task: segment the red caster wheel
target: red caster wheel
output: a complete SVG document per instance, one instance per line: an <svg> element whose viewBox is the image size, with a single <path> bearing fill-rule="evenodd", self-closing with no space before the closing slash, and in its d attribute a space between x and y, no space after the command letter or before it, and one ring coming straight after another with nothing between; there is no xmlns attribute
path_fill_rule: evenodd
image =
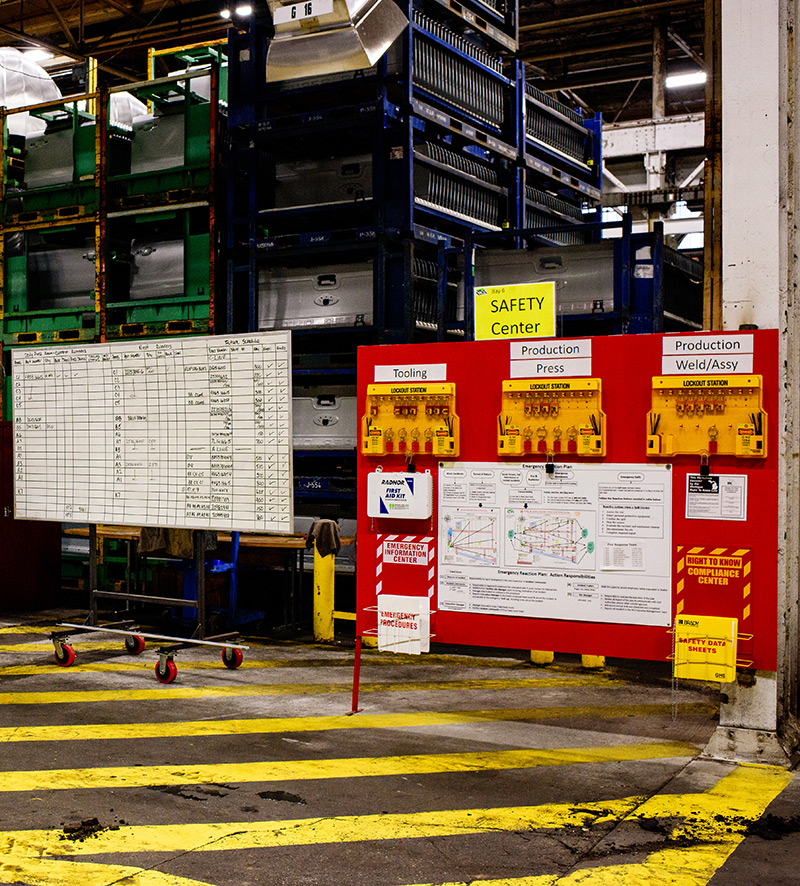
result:
<svg viewBox="0 0 800 886"><path fill-rule="evenodd" d="M165 684L168 684L174 681L177 675L177 667L172 659L168 659L163 662L160 660L155 667L155 674L158 681Z"/></svg>
<svg viewBox="0 0 800 886"><path fill-rule="evenodd" d="M225 666L230 669L236 669L240 667L243 661L243 653L241 649L237 648L230 648L226 647L222 653L222 660Z"/></svg>
<svg viewBox="0 0 800 886"><path fill-rule="evenodd" d="M74 649L69 643L60 643L55 646L54 656L56 662L59 666L68 667L74 663L76 656Z"/></svg>
<svg viewBox="0 0 800 886"><path fill-rule="evenodd" d="M126 637L124 642L126 651L132 655L138 655L144 651L146 645L145 638L138 635L130 635Z"/></svg>

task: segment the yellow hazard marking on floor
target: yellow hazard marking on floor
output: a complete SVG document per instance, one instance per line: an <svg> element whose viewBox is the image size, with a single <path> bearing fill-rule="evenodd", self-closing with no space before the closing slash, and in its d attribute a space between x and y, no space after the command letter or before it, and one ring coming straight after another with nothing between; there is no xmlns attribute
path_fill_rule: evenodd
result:
<svg viewBox="0 0 800 886"><path fill-rule="evenodd" d="M16 625L0 624L0 635L5 634L37 634L46 635L56 630L56 625L42 626L18 624Z"/></svg>
<svg viewBox="0 0 800 886"><path fill-rule="evenodd" d="M658 817L673 818L678 822L666 839L694 841L695 845L671 847L655 851L640 863L613 865L576 869L564 875L478 880L469 880L469 886L667 886L705 886L744 839L748 824L760 818L766 808L792 780L792 774L779 768L740 766L704 793L677 795L663 794L650 798L638 807L627 820ZM440 884L418 884L418 886L468 886L463 882ZM607 839L613 844L613 832Z"/></svg>
<svg viewBox="0 0 800 886"><path fill-rule="evenodd" d="M445 837L497 832L582 827L623 818L644 800L641 796L592 803L552 804L538 806L443 810L409 813L394 813L252 822L128 826L100 832L83 842L62 840L60 831L13 831L0 834L0 851L20 856L48 855L77 856L126 853L134 846L136 852L220 851L387 840Z"/></svg>
<svg viewBox="0 0 800 886"><path fill-rule="evenodd" d="M477 658L463 655L428 653L425 657L426 666L455 664L471 667L502 669L517 669L530 666L527 661L517 658ZM343 658L332 651L328 652L331 658L319 657L327 652L316 645L291 642L290 649L300 651L313 650L315 658L279 659L271 666L283 667L304 666L308 667L341 664L352 664L352 658ZM409 654L383 653L376 649L363 649L364 665L420 665L420 657ZM60 630L55 624L50 626L0 626L0 634L41 634L43 639L31 651L46 650L51 641L49 635ZM263 651L285 651L286 647L274 644L259 637L244 636L235 641ZM77 634L70 634L68 630L64 634L78 650L87 648L87 643ZM572 672L571 668L557 662L548 667L549 672ZM121 635L116 642L109 640L109 648L119 649L125 641ZM9 644L2 649L10 652L17 651L26 644ZM147 645L149 649L157 648L159 641L148 640ZM343 654L350 655L347 651L343 649Z"/></svg>
<svg viewBox="0 0 800 886"><path fill-rule="evenodd" d="M454 753L289 761L261 761L246 763L83 768L0 772L0 792L141 787L172 785L264 782L269 783L301 780L467 772L565 765L643 760L695 756L699 750L693 745L681 742L643 742L634 744L582 748L522 749L488 752Z"/></svg>
<svg viewBox="0 0 800 886"><path fill-rule="evenodd" d="M629 704L525 708L382 714L363 714L357 717L345 715L334 716L154 722L117 724L91 724L0 728L0 744L9 742L122 740L154 738L190 737L382 728L412 728L485 722L566 719L605 719L673 715L673 703L654 704ZM699 702L677 704L677 712L682 716L710 716L718 709L715 705Z"/></svg>
<svg viewBox="0 0 800 886"><path fill-rule="evenodd" d="M128 826L100 832L86 842L62 841L60 831L13 831L0 834L3 874L13 867L18 880L44 886L60 883L45 870L53 855L77 857L134 852L195 852L258 849L292 846L460 836L473 834L574 827L655 817L675 819L676 825L666 838L690 840L690 845L664 848L649 854L643 862L576 868L563 875L548 874L529 877L469 880L470 886L694 886L704 886L744 838L747 828L793 779L790 773L771 767L738 767L703 794L662 794L647 800L637 797L587 803L422 812L258 822ZM58 861L62 881L98 886L113 883L113 872L126 869L72 861ZM197 883L189 880L134 880L130 882L147 886ZM468 886L464 881L423 886ZM605 838L613 852L614 831ZM105 868L108 880L93 878ZM15 882L7 877L0 882Z"/></svg>
<svg viewBox="0 0 800 886"><path fill-rule="evenodd" d="M353 688L351 682L327 683L247 684L193 687L166 685L146 689L124 690L71 690L14 692L0 693L0 705L86 703L91 702L165 700L169 701L190 699L274 695L304 695L350 693ZM589 686L600 688L617 688L628 685L625 681L608 680L600 676L583 676L571 678L537 678L471 680L384 682L360 683L360 692L385 692L530 689Z"/></svg>
<svg viewBox="0 0 800 886"><path fill-rule="evenodd" d="M112 660L96 661L86 661L80 658L86 647L74 645L78 657L74 667L65 668L52 663L53 647L52 643L40 649L46 655L39 664L12 665L0 666L0 676L21 676L63 673L116 672L137 671L145 667L153 668L158 647L154 644L138 657L133 657L125 651L121 643L115 647L119 655ZM353 669L353 657L343 657L336 659L255 659L246 657L240 669L330 668L337 667ZM205 651L210 657L203 660L190 661L184 658L179 659L181 669L197 670L218 669L222 667L218 650ZM366 662L365 666L402 665L404 663L379 660ZM474 662L460 666L461 672L470 667L483 671L484 665ZM506 669L529 673L531 669L516 663L513 667L509 665ZM426 658L427 669L441 663L436 661L429 662ZM549 667L547 673L552 673L555 669ZM249 652L245 649L244 656L250 656ZM420 659L413 663L419 665Z"/></svg>
<svg viewBox="0 0 800 886"><path fill-rule="evenodd" d="M13 857L0 860L0 883L31 886L64 886L68 884L79 884L83 886L215 886L206 882L168 874L152 869L106 864L40 859L17 858Z"/></svg>
<svg viewBox="0 0 800 886"><path fill-rule="evenodd" d="M47 652L53 649L53 642L48 638L33 642L9 644L0 644L0 653L18 653ZM116 641L82 641L75 645L76 650L87 651L124 651L124 637Z"/></svg>

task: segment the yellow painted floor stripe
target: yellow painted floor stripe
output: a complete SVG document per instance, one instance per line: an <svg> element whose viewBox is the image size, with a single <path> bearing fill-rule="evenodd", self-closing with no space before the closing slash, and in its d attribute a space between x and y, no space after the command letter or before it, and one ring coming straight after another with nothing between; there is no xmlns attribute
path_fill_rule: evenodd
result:
<svg viewBox="0 0 800 886"><path fill-rule="evenodd" d="M164 873L157 870L115 865L42 859L32 860L12 857L0 861L0 883L30 886L65 886L70 883L82 886L214 886L206 882Z"/></svg>
<svg viewBox="0 0 800 886"><path fill-rule="evenodd" d="M644 801L636 797L604 802L477 810L467 810L259 822L121 827L118 831L103 831L86 843L62 841L60 831L16 831L0 833L0 883L24 882L33 886L57 886L78 882L85 886L109 886L120 881L136 886L210 886L204 882L177 877L154 870L47 857L119 854L128 851L185 853L234 849L258 849L292 845L318 845L331 842L426 838L496 832L501 829L554 829L577 824L583 827L605 819L637 819L663 815L679 822L669 837L683 836L700 841L693 845L656 851L639 863L576 868L564 875L548 874L525 877L475 880L418 886L668 886L704 886L744 838L747 822L755 820L792 780L791 773L770 767L738 767L704 794L660 795ZM730 830L729 816L741 816L738 829Z"/></svg>
<svg viewBox="0 0 800 886"><path fill-rule="evenodd" d="M0 693L0 705L85 703L90 702L166 700L274 695L303 695L351 693L351 682L327 683L245 684L201 687L161 686L145 689L123 690L72 690L13 692ZM617 688L628 685L623 681L606 680L587 675L570 678L527 678L500 680L472 680L385 682L367 682L360 685L361 692L410 692L414 691L495 690L558 688L589 686L600 688Z"/></svg>
<svg viewBox="0 0 800 886"><path fill-rule="evenodd" d="M618 799L533 806L466 809L280 820L272 821L123 826L116 830L99 831L89 842L63 841L59 830L23 830L0 832L0 851L18 856L81 856L137 852L214 851L453 836L493 832L588 827L602 822L660 817L676 820L670 838L682 837L708 844L737 842L744 837L748 822L755 820L792 780L791 773L772 767L738 767L704 793L658 795L649 799L635 796ZM675 849L656 852L659 856Z"/></svg>
<svg viewBox="0 0 800 886"><path fill-rule="evenodd" d="M38 641L24 643L6 644L0 644L0 653L27 653L48 652L53 649L53 644L49 637ZM114 641L76 641L75 647L77 651L123 651L124 645L124 638Z"/></svg>
<svg viewBox="0 0 800 886"><path fill-rule="evenodd" d="M18 624L14 625L4 624L0 625L0 635L7 634L17 635L32 634L37 634L46 635L57 629L55 623L50 626Z"/></svg>
<svg viewBox="0 0 800 886"><path fill-rule="evenodd" d="M67 669L52 663L53 646L40 649L46 656L37 664L13 665L0 666L0 676L22 676L63 673L116 672L135 671L154 666L157 646L151 648L138 657L129 656L119 644L117 648L119 655L111 660L97 661L86 661L81 658L82 647L75 647L78 657L75 665ZM240 669L333 668L339 667L353 669L353 655L336 659L255 659L246 657ZM208 659L190 661L183 659L178 661L182 669L196 670L215 669L222 667L220 660L221 650L205 650ZM403 662L373 661L363 662L363 668L382 665L404 666ZM478 661L461 667L462 672L466 666L484 671L485 666ZM530 670L517 665L513 668L509 665L506 670L518 670L523 673L530 673ZM428 668L441 662L426 660L424 666ZM420 658L414 664L420 666ZM245 650L245 656L252 654ZM553 673L552 669L548 669L547 673Z"/></svg>
<svg viewBox="0 0 800 886"><path fill-rule="evenodd" d="M138 672L144 669L153 669L156 659L155 654L149 656L147 652L137 657L132 657L120 650L120 657L110 661L82 661L79 657L75 665L67 669L55 664L36 664L0 666L0 676L35 676L47 674L113 673ZM272 660L265 659L259 660L246 658L240 667L241 670L301 668L330 668L341 667L352 669L353 659L331 660L309 660L295 661L290 659ZM188 661L184 659L179 661L180 668L190 670L216 670L222 668L220 657L221 650L213 650L205 653L210 657L204 660Z"/></svg>
<svg viewBox="0 0 800 886"><path fill-rule="evenodd" d="M430 653L425 656L426 667L432 664L449 665L456 664L468 667L507 669L531 668L526 658L500 658ZM309 666L339 664L343 663L352 665L352 650L342 649L340 658L333 650L322 650L317 646L292 642L286 645L294 651L310 650L316 657L276 660L286 662L277 666ZM0 646L0 650L11 653L19 651L47 651L52 642L48 636L58 628L54 625L45 627L29 626L0 626L0 634L41 634L42 640L28 644L8 644ZM414 655L398 653L385 653L375 649L363 650L364 665L420 665L420 658ZM281 650L287 646L259 637L243 637L237 641L256 649L272 651ZM85 641L75 634L72 639L78 653L83 649L88 649L91 642L108 644L102 648L121 650L122 638L113 641ZM572 668L555 662L547 667L548 672L572 672ZM158 645L158 641L148 641L147 649L154 650ZM328 652L329 658L319 657L321 652Z"/></svg>
<svg viewBox="0 0 800 886"><path fill-rule="evenodd" d="M18 856L33 855L79 856L126 853L134 846L136 852L215 851L272 848L368 841L445 837L487 833L589 826L596 823L624 818L644 800L641 796L600 802L401 813L252 822L125 826L116 831L102 831L87 842L63 841L59 831L15 831L0 833L0 853L10 853Z"/></svg>
<svg viewBox="0 0 800 886"><path fill-rule="evenodd" d="M0 728L0 742L81 741L213 736L381 728L412 728L485 722L591 718L601 719L670 715L674 709L671 703L654 704L604 705L499 709L383 714L365 714L355 717L345 715L333 716L156 722L112 724L91 724ZM677 705L680 716L711 715L717 708L713 705L700 702Z"/></svg>
<svg viewBox="0 0 800 886"><path fill-rule="evenodd" d="M247 763L226 763L129 767L107 767L0 772L0 792L140 787L188 784L274 782L322 779L467 772L592 763L631 761L695 756L699 750L693 745L681 742L645 742L632 744L583 748L527 749L486 752L435 754L290 761L263 761Z"/></svg>

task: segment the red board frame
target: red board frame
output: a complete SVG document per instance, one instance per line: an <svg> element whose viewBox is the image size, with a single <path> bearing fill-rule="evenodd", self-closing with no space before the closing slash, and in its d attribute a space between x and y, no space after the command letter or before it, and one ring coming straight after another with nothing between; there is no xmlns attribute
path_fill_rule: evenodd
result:
<svg viewBox="0 0 800 886"><path fill-rule="evenodd" d="M607 453L603 459L579 459L565 455L556 460L601 463L668 463L673 465L672 537L677 564L677 547L732 550L749 549L751 581L747 587L747 603L743 603L739 583L730 595L716 587L705 592L694 586L689 613L740 618L739 631L744 635L739 657L757 669L775 670L777 650L777 515L779 422L778 330L756 330L754 336L753 373L763 375L763 403L768 425L767 458L711 457L711 473L747 474L748 493L747 520L685 519L686 473L699 473L699 456L646 457L647 415L651 407L652 377L662 375L662 335L605 336L592 338L592 376L602 378L602 405L607 417L608 438ZM431 630L433 642L517 649L536 649L651 660L665 660L672 654L672 634L663 627L502 616L436 610L435 555L427 566L383 564L379 553L384 535L437 539L436 514L438 461L435 456L414 455L417 471L431 470L434 480L434 515L432 520L402 521L367 517L367 475L381 465L384 471L404 471L408 460L403 455L371 456L358 455L358 511L357 634L374 633L377 621L376 592L428 596L433 586ZM358 418L365 413L367 385L375 381L375 366L447 364L447 380L456 384L456 411L461 421L461 449L457 462L531 462L544 460L542 456L498 458L496 432L503 380L509 378L510 343L504 341L360 347L358 357ZM674 569L672 613L680 606Z"/></svg>

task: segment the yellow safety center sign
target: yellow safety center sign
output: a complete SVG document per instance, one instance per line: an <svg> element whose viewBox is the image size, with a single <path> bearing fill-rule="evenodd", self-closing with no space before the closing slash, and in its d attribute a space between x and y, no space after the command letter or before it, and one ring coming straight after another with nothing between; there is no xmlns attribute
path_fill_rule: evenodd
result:
<svg viewBox="0 0 800 886"><path fill-rule="evenodd" d="M713 616L700 616L683 614L676 617L675 626L675 642L674 675L678 678L703 680L721 682L732 682L736 676L736 665L738 626L738 619Z"/></svg>
<svg viewBox="0 0 800 886"><path fill-rule="evenodd" d="M551 337L556 336L556 302L554 282L519 284L474 288L475 340Z"/></svg>

